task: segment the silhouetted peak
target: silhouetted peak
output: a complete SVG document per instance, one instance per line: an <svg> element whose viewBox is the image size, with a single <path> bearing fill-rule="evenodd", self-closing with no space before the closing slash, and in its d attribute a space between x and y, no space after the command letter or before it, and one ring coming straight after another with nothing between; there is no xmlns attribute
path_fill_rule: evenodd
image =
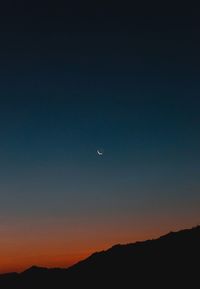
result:
<svg viewBox="0 0 200 289"><path fill-rule="evenodd" d="M48 269L44 267L41 267L33 265L34 266L32 266L23 272L21 273L24 274L28 274L26 273L35 274L36 273L48 271Z"/></svg>
<svg viewBox="0 0 200 289"><path fill-rule="evenodd" d="M0 288L18 289L37 288L50 288L55 289L72 288L76 289L81 288L127 288L131 287L144 289L152 287L156 288L163 288L162 284L160 284L158 276L165 282L165 288L181 288L188 284L187 288L198 288L194 286L198 281L199 271L196 265L200 258L200 225L190 229L183 230L176 232L171 232L159 238L151 240L137 242L124 245L118 244L105 251L95 253L71 267L67 269L48 269L41 267L33 266L22 273L17 275L8 275L0 278ZM6 288L5 284L9 285ZM155 284L159 285L156 287Z"/></svg>
<svg viewBox="0 0 200 289"><path fill-rule="evenodd" d="M190 229L184 229L177 232L172 231L167 234L164 235L159 238L158 239L158 240L165 239L184 237L190 236L191 238L194 234L199 233L200 233L200 227L198 224L197 226Z"/></svg>

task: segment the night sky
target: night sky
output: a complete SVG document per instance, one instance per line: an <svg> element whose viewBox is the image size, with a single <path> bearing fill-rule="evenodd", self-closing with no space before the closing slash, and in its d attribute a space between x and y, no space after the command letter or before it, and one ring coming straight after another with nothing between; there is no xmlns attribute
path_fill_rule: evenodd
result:
<svg viewBox="0 0 200 289"><path fill-rule="evenodd" d="M144 4L140 6L127 5L125 1L101 4L78 1L73 4L62 1L35 2L31 1L9 1L0 10L0 234L0 272L24 269L34 264L42 266L68 266L95 251L105 249L117 243L126 243L158 236L169 231L197 225L200 217L200 82L200 31L199 10L195 7L155 6ZM97 155L97 149L103 149L103 155Z"/></svg>

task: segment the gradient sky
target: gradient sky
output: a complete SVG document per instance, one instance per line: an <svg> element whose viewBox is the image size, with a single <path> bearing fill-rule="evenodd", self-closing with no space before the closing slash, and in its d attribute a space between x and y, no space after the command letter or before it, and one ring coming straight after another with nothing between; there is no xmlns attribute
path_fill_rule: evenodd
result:
<svg viewBox="0 0 200 289"><path fill-rule="evenodd" d="M113 5L77 3L69 5L61 1L42 4L19 1L16 6L11 0L0 12L0 175L0 272L24 269L34 264L45 266L67 266L95 251L105 249L116 243L125 243L159 236L167 231L198 225L200 216L200 132L200 89L199 85L200 65L200 27L198 10L191 11L187 6L182 12L174 7L136 7ZM104 148L104 155L100 158L95 151L99 148Z"/></svg>

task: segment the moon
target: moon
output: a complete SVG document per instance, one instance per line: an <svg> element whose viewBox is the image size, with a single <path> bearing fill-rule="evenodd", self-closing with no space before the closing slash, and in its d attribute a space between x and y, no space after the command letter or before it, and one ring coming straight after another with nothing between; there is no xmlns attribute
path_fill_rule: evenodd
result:
<svg viewBox="0 0 200 289"><path fill-rule="evenodd" d="M103 151L103 150L98 149L97 152L98 155L102 156L104 152Z"/></svg>

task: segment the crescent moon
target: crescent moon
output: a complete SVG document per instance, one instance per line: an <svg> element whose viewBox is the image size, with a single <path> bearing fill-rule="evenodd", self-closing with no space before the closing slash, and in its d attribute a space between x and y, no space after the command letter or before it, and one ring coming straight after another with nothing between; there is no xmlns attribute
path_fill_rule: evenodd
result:
<svg viewBox="0 0 200 289"><path fill-rule="evenodd" d="M103 155L103 152L100 152L98 149L97 151L98 155Z"/></svg>

